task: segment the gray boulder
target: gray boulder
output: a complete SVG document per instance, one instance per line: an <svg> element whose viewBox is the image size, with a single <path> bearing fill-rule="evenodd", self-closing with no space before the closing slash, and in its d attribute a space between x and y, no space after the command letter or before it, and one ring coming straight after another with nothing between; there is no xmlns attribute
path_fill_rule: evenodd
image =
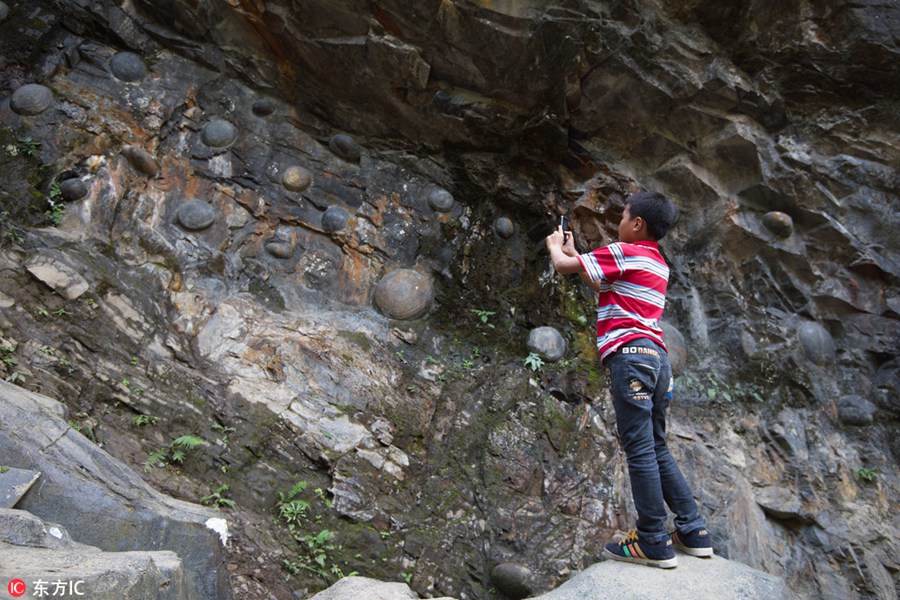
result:
<svg viewBox="0 0 900 600"><path fill-rule="evenodd" d="M543 326L532 329L530 332L526 344L529 351L536 353L549 362L554 362L560 360L565 354L567 348L567 344L561 333L556 329L549 326Z"/></svg>
<svg viewBox="0 0 900 600"><path fill-rule="evenodd" d="M633 598L663 597L667 600L752 600L764 598L768 600L791 599L791 595L783 580L736 562L717 557L702 559L679 555L678 568L670 570L656 569L640 565L609 561L593 565L558 588L546 594L535 596L533 600L619 600L624 597ZM623 596L623 590L627 590L627 594Z"/></svg>
<svg viewBox="0 0 900 600"><path fill-rule="evenodd" d="M390 583L357 576L350 576L342 579L329 588L313 596L310 600L418 600L419 596L410 589L408 585L400 583ZM453 600L453 599L445 597L435 600Z"/></svg>

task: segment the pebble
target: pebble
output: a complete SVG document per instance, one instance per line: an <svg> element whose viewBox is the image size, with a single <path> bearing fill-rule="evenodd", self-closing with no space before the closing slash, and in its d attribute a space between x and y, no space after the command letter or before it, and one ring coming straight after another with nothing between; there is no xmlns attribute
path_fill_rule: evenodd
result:
<svg viewBox="0 0 900 600"><path fill-rule="evenodd" d="M132 52L123 51L114 55L110 61L110 70L115 77L122 81L131 83L140 81L147 75L147 70L141 57Z"/></svg>
<svg viewBox="0 0 900 600"><path fill-rule="evenodd" d="M10 100L10 108L19 115L32 116L42 113L53 104L54 99L51 90L45 86L38 84L25 84L17 89L13 94Z"/></svg>
<svg viewBox="0 0 900 600"><path fill-rule="evenodd" d="M200 200L190 200L181 205L177 210L176 215L178 222L186 229L194 231L198 231L208 228L215 220L215 209L209 204Z"/></svg>
<svg viewBox="0 0 900 600"><path fill-rule="evenodd" d="M201 135L202 142L210 147L219 149L228 147L237 139L237 128L231 123L223 119L216 118L209 121L203 128Z"/></svg>
<svg viewBox="0 0 900 600"><path fill-rule="evenodd" d="M351 136L344 134L336 134L329 139L329 147L333 153L345 160L350 162L359 163L361 156L361 150L357 142Z"/></svg>
<svg viewBox="0 0 900 600"><path fill-rule="evenodd" d="M428 196L429 205L435 210L441 212L447 212L451 211L455 204L455 200L452 194L448 191L442 188L438 188L431 191Z"/></svg>

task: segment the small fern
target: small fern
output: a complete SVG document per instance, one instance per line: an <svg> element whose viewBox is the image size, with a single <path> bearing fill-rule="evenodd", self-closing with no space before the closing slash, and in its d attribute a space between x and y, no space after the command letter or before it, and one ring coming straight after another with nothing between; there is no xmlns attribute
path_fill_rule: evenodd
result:
<svg viewBox="0 0 900 600"><path fill-rule="evenodd" d="M142 467L145 472L149 472L160 463L166 461L169 449L167 447L150 453L145 461L143 462Z"/></svg>
<svg viewBox="0 0 900 600"><path fill-rule="evenodd" d="M306 481L301 480L296 483L290 489L287 494L287 495L282 498L284 500L290 500L297 496L301 492L307 489L308 485Z"/></svg>
<svg viewBox="0 0 900 600"><path fill-rule="evenodd" d="M186 455L186 451L195 449L206 444L205 440L197 436L189 435L183 435L173 440L169 445L150 453L142 465L143 471L148 472L161 463L174 463L183 464Z"/></svg>
<svg viewBox="0 0 900 600"><path fill-rule="evenodd" d="M171 446L188 449L189 450L195 449L205 444L205 440L197 436L191 435L184 435L177 438L171 442Z"/></svg>

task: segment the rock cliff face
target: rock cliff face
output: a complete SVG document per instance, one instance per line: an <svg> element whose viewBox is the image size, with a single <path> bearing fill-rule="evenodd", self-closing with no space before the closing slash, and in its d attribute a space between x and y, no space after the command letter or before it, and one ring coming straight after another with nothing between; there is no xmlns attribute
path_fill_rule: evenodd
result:
<svg viewBox="0 0 900 600"><path fill-rule="evenodd" d="M229 571L237 598L309 593L352 571L385 580L406 579L420 595L490 598L495 566L515 563L534 592L546 591L586 564L614 531L632 526L625 463L615 441L612 410L591 345L592 300L578 282L551 275L541 240L565 212L582 250L613 240L623 197L641 187L659 188L676 200L682 219L662 245L672 268L666 330L680 385L669 431L714 532L717 553L783 578L805 597L896 597L898 581L898 324L899 6L884 2L703 2L478 0L182 1L34 0L0 3L0 349L4 379L66 402L73 426L172 496L219 506L232 524ZM567 350L561 361L529 359L528 333L543 325L561 331Z"/></svg>

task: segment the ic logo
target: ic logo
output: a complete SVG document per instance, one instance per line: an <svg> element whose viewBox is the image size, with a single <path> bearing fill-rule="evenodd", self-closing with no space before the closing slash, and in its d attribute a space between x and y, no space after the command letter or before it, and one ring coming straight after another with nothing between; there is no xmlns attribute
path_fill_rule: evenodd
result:
<svg viewBox="0 0 900 600"><path fill-rule="evenodd" d="M9 582L8 587L8 593L13 597L17 598L23 596L26 592L26 586L25 582L20 579L14 579Z"/></svg>

